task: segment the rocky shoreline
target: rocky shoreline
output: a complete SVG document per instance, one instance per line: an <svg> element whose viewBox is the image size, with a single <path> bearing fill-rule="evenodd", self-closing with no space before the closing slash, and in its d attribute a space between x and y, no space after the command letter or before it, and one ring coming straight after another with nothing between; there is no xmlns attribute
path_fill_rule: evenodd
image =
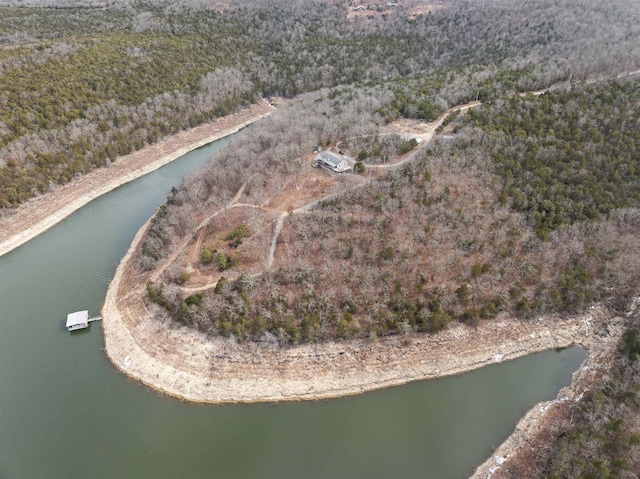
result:
<svg viewBox="0 0 640 479"><path fill-rule="evenodd" d="M155 318L154 306L145 303L144 278L137 277L131 264L146 232L147 224L137 234L129 250L117 268L102 311L106 353L112 362L122 373L162 393L188 401L206 403L268 402L324 399L356 394L418 380L430 379L467 372L493 363L505 361L547 349L581 345L590 353L574 376L571 385L561 390L554 401L537 404L520 420L511 436L474 472L472 479L496 479L503 477L510 461L516 459L520 453L535 446L535 438L542 434L561 409L576 401L605 374L613 359L618 342L624 330L624 320L602 307L592 307L588 313L570 318L546 317L523 321L503 316L473 328L457 323L435 336L420 334L314 345L306 345L283 349L253 344L240 345L225 339L214 339L190 329L176 326L172 321Z"/></svg>
<svg viewBox="0 0 640 479"><path fill-rule="evenodd" d="M163 393L193 402L217 403L304 400L322 399L355 394L414 381L463 373L493 363L509 360L539 351L579 344L590 350L603 342L599 338L594 343L594 332L611 319L603 308L594 308L585 316L569 318L547 317L521 321L504 316L482 323L476 329L457 322L437 335L414 334L373 339L365 339L281 348L251 343L239 344L225 338L213 338L188 328L178 326L170 320L157 319L156 305L147 304L144 278L137 276L132 267L136 250L141 244L146 227L142 227L136 236L127 254L122 260L110 285L102 312L106 351L113 364L125 374Z"/></svg>
<svg viewBox="0 0 640 479"><path fill-rule="evenodd" d="M8 253L52 227L91 201L125 184L143 176L169 163L193 150L234 133L248 125L263 118L272 112L273 108L265 102L261 102L239 112L173 135L133 153L119 158L109 166L97 169L51 192L33 199L22 205L10 215L0 218L0 256Z"/></svg>
<svg viewBox="0 0 640 479"><path fill-rule="evenodd" d="M589 353L578 370L573 374L571 384L560 390L555 400L536 404L518 423L513 432L494 452L487 460L476 469L471 479L497 479L509 477L508 470L511 461L518 460L520 456L533 451L538 447L537 440L542 438L559 416L565 415L572 405L579 401L585 393L601 382L602 378L606 376L614 361L618 343L625 329L625 320L620 317L614 317L608 320L593 322L593 331L588 341L584 345Z"/></svg>

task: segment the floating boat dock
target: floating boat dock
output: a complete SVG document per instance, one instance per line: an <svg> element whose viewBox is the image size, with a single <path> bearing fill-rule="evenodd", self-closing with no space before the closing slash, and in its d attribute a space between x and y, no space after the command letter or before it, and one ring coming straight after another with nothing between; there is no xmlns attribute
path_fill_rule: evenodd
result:
<svg viewBox="0 0 640 479"><path fill-rule="evenodd" d="M89 313L85 310L86 311L79 311L71 313L67 315L66 327L69 332L87 328L90 322L102 320L100 316L89 317Z"/></svg>

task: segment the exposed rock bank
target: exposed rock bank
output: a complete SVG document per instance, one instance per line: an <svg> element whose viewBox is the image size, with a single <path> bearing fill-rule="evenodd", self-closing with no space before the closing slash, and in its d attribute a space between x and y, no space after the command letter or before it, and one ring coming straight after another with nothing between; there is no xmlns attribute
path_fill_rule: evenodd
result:
<svg viewBox="0 0 640 479"><path fill-rule="evenodd" d="M61 221L94 199L122 185L149 173L195 149L236 132L246 126L270 114L273 110L271 106L265 102L260 102L235 114L227 116L166 138L157 143L125 156L118 158L113 164L93 171L53 191L29 201L22 205L10 215L0 218L0 257L37 236Z"/></svg>
<svg viewBox="0 0 640 479"><path fill-rule="evenodd" d="M545 437L548 429L558 417L567 416L572 404L578 402L587 391L600 382L614 363L618 343L625 329L625 319L617 317L607 320L607 315L598 310L590 324L591 334L581 343L588 348L589 354L581 366L573 375L571 384L559 391L556 399L535 405L518 423L514 431L474 473L471 479L494 479L510 477L508 473L509 462L533 451Z"/></svg>
<svg viewBox="0 0 640 479"><path fill-rule="evenodd" d="M129 251L119 266L109 288L102 314L107 354L116 367L129 376L161 392L190 401L211 403L273 401L329 398L354 394L413 381L461 373L493 363L508 360L542 350L580 344L590 349L602 343L593 333L610 319L604 310L594 309L586 316L566 319L551 317L522 321L504 317L482 323L475 329L456 322L447 330L435 336L421 334L293 347L284 349L253 344L236 344L226 339L212 338L193 330L177 326L174 322L156 319L151 306L146 304L144 279L134 275L130 263L144 236L144 227L137 235ZM612 329L612 337L618 334L617 326Z"/></svg>

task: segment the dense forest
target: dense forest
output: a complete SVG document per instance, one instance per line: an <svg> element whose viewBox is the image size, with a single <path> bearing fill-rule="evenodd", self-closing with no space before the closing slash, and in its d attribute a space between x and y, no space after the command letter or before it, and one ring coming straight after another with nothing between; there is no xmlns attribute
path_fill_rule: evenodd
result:
<svg viewBox="0 0 640 479"><path fill-rule="evenodd" d="M491 105L479 110L471 110L467 123L478 126L490 134L492 146L491 156L497 173L503 180L501 202L510 197L512 207L517 211L524 211L534 220L537 234L544 239L558 226L584 220L592 220L616 208L637 207L640 200L640 173L638 169L637 152L640 145L637 130L640 120L638 83L612 83L587 94L581 89L560 93L546 93L539 98L531 97L496 101ZM509 101L512 105L504 106L503 101Z"/></svg>
<svg viewBox="0 0 640 479"><path fill-rule="evenodd" d="M465 115L454 115L445 133L416 154L416 159L376 179L366 181L369 155L362 155L364 184L341 183L345 192L305 213L288 216L279 243L285 246L272 269L257 276L244 273L232 280L221 279L213 290L185 295L176 287L176 270L164 276L164 282L147 284L148 299L158 305L155 313L212 335L222 335L236 341L257 341L268 346L401 334L437 333L456 320L474 326L505 311L526 321L542 313L576 314L597 301L623 312L637 292L640 276L638 148L640 144L640 80L628 80L569 86L539 96L511 94L494 99ZM350 137L370 138L386 115L385 106L395 93L380 87L375 89L339 88L306 95L255 128L254 135L221 156L214 164L231 173L237 164L237 181L229 186L228 177L212 164L173 193L155 220L147 243L167 255L182 231L217 200L220 206L243 184L248 185L250 202L261 203L273 190L275 183L300 174L299 164L276 161L282 157L296 158L306 149L327 139L347 144ZM559 420L529 463L510 465L507 476L550 478L632 478L640 465L638 427L638 364L640 341L637 314L622 338L614 367L600 383L571 407L571 416ZM250 164L241 162L252 150L281 170L251 168L256 173L240 175ZM201 261L217 262L223 274L233 276L234 264L204 248ZM224 239L251 243L250 221ZM350 141L350 146L371 150L372 141ZM154 265L144 253L139 262L143 269ZM299 150L285 150L294 137Z"/></svg>
<svg viewBox="0 0 640 479"><path fill-rule="evenodd" d="M387 10L382 3L371 10L377 14L348 18L349 4L341 2L302 1L236 2L231 5L195 1L179 3L152 1L92 2L73 1L60 4L33 2L37 7L14 6L18 2L5 2L0 19L0 197L0 212L5 212L28 199L167 135L205 122L266 96L292 96L326 87L353 84L383 87L393 93L380 111L387 121L398 116L432 119L449 106L474 98L487 99L508 91L533 89L564 80L609 75L638 67L640 48L637 42L640 19L640 4L619 0L607 3L579 0L521 2L505 7L501 1L492 0L470 3L444 2L428 14L411 15L412 1Z"/></svg>
<svg viewBox="0 0 640 479"><path fill-rule="evenodd" d="M636 0L436 1L427 13L415 13L413 0L389 8L382 2L368 4L365 14L352 16L354 2L307 0L240 0L233 2L137 0L95 1L0 1L0 215L8 214L21 203L171 134L228 114L263 98L286 97L276 113L247 132L171 194L155 215L136 264L140 272L151 272L189 241L197 224L212 210L224 208L237 193L253 208L241 225L223 236L230 255L203 244L196 261L222 276L214 289L189 293L179 287L189 279L178 258L146 291L155 313L210 335L280 346L375 336L435 333L457 320L475 326L505 312L526 321L542 313L575 314L597 301L621 312L637 292L640 276L638 229L640 225L640 81L632 79L604 80L640 68L640 2ZM638 324L626 332L610 382L576 406L575 415L535 464L541 477L622 477L638 466ZM285 216L272 268L238 273L250 250L269 251L263 220L253 206L264 204L309 175L300 159L318 147L339 145L347 146L359 159L355 173L341 176L323 195L332 197L307 210ZM474 100L483 101L483 107L450 117L444 133L424 148L397 135L379 135L381 129L398 119L434 120L450 107ZM374 168L409 152L412 160L384 175L373 175ZM518 94L554 86L540 96ZM211 223L204 232L210 234L221 223Z"/></svg>
<svg viewBox="0 0 640 479"><path fill-rule="evenodd" d="M452 123L453 133L421 150L417 159L357 187L340 184L345 193L323 202L307 213L291 215L284 224L280 242L286 245L271 271L223 282L214 290L186 298L170 287L150 286L150 296L181 322L215 334L232 335L240 340L276 337L283 344L329 339L441 330L453 319L475 324L506 311L524 318L547 312L576 313L597 300L616 308L625 307L638 283L638 208L640 188L637 155L624 153L640 146L639 129L630 127L621 150L605 147L619 141L619 122L637 124L637 106L640 101L639 81L581 86L536 97L514 95L500 99ZM156 218L139 264L149 268L151 255L170 251L177 238L182 237L214 197L222 203L245 183L253 204L261 204L273 190L275 180L298 174L299 163L287 172L281 157L288 156L283 149L293 136L301 146L314 145L313 124L318 136L353 136L354 130L341 126L340 109L351 112L367 105L371 118L350 123L373 126L384 98L367 101L367 90L343 90L341 94L313 95L262 125L262 130L191 179L173 195ZM332 118L323 124L305 107L311 102L320 112L334 108ZM246 156L262 141L261 153L247 176ZM591 134L581 135L569 126L579 117ZM598 157L577 169L571 162L588 154ZM499 128L497 119L515 118L506 126ZM291 129L283 126L289 117ZM558 218L547 219L556 210ZM518 198L529 198L525 206Z"/></svg>

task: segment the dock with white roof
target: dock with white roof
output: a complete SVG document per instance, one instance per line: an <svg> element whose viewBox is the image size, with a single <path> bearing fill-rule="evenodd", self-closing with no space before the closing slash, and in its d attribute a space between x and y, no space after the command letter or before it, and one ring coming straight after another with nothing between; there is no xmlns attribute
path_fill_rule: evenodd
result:
<svg viewBox="0 0 640 479"><path fill-rule="evenodd" d="M67 315L66 327L69 332L87 328L90 322L101 320L100 316L89 317L89 313L85 310L86 311L79 311L71 313Z"/></svg>

